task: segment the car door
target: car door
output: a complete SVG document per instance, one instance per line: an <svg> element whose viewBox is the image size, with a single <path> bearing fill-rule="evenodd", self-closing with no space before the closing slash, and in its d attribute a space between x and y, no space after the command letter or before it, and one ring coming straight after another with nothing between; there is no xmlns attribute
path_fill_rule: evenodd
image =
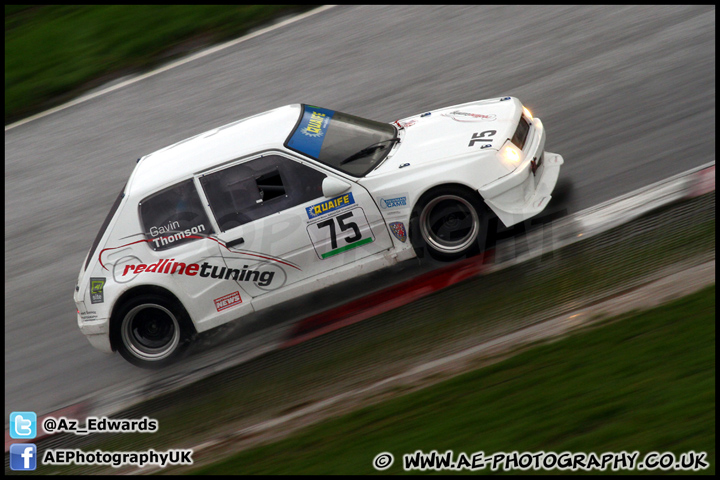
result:
<svg viewBox="0 0 720 480"><path fill-rule="evenodd" d="M201 331L226 321L230 318L237 318L252 310L247 293L240 291L236 283L213 274L225 266L219 242L212 236L214 229L198 194L194 182L191 178L143 199L138 205L141 223L147 240L143 245L137 245L144 264L123 268L129 279L160 285L167 285L181 301L196 322L196 327Z"/></svg>
<svg viewBox="0 0 720 480"><path fill-rule="evenodd" d="M259 296L334 269L388 249L393 245L378 209L366 190L356 183L342 179L331 172L280 152L267 152L198 176L199 180L219 229L217 236L223 245L220 249L228 266L223 275L236 280L251 296ZM336 195L324 197L322 184L330 179L334 181Z"/></svg>

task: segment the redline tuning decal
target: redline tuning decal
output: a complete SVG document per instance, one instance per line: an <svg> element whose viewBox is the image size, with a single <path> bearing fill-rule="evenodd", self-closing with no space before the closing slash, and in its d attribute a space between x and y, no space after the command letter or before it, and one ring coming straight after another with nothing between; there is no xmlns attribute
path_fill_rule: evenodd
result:
<svg viewBox="0 0 720 480"><path fill-rule="evenodd" d="M233 306L241 304L242 300L239 291L237 291L230 294L226 295L214 300L215 305L218 312L229 308Z"/></svg>
<svg viewBox="0 0 720 480"><path fill-rule="evenodd" d="M248 269L248 265L244 265L243 269L235 269L227 267L221 267L204 262L202 264L192 263L175 262L174 259L161 259L157 263L149 264L125 264L121 276L132 275L136 275L142 273L151 273L175 275L197 276L205 278L222 279L228 280L232 277L233 280L257 283L260 286L269 286L273 281L275 275L275 271L266 271L262 272Z"/></svg>
<svg viewBox="0 0 720 480"><path fill-rule="evenodd" d="M457 110L455 111L443 114L441 115L451 118L456 121L461 122L471 122L488 121L492 121L496 120L496 114L481 114L459 111Z"/></svg>
<svg viewBox="0 0 720 480"><path fill-rule="evenodd" d="M273 262L276 262L293 268L302 271L302 269L291 263L284 260L245 251L237 250L230 250L224 242L212 237L200 235L188 235L183 238L193 238L213 240L230 252L236 254L250 256L259 258ZM154 241L159 239L143 239L116 247L110 247L101 250L98 255L99 262L102 268L109 271L109 269L102 263L102 254L106 251L118 249L139 243L145 243Z"/></svg>
<svg viewBox="0 0 720 480"><path fill-rule="evenodd" d="M416 124L417 122L417 120L416 119L412 119L412 120L401 122L398 120L397 119L394 123L400 127L405 128L407 128Z"/></svg>

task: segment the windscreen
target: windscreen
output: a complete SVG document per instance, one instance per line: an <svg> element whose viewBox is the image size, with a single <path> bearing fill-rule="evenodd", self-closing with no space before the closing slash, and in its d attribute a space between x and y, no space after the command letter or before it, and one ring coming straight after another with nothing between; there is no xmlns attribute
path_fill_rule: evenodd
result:
<svg viewBox="0 0 720 480"><path fill-rule="evenodd" d="M387 156L393 145L390 141L396 137L396 130L392 125L314 106L304 105L300 120L284 145L288 148L303 154L331 167L353 176L360 177L368 173Z"/></svg>

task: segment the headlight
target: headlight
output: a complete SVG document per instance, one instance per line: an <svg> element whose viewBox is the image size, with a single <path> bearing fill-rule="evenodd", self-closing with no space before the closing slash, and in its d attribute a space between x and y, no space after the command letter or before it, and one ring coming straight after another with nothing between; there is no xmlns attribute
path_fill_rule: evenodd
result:
<svg viewBox="0 0 720 480"><path fill-rule="evenodd" d="M530 120L533 118L531 113L527 107L523 106L523 111L526 117Z"/></svg>
<svg viewBox="0 0 720 480"><path fill-rule="evenodd" d="M508 140L498 152L504 164L512 171L520 164L521 160L521 151L512 143Z"/></svg>

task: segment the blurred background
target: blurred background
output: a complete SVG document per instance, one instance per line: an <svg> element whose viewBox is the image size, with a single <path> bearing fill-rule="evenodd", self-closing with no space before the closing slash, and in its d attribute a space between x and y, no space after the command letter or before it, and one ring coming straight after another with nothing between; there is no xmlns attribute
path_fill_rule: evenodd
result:
<svg viewBox="0 0 720 480"><path fill-rule="evenodd" d="M706 6L160 6L5 6L5 392L6 448L9 412L33 410L41 415L72 407L76 415L109 412L119 418L158 417L162 431L156 435L56 436L39 445L132 450L214 442L199 455L211 473L373 473L372 457L385 450L396 455L390 473L401 472L398 457L416 450L495 451L707 451L713 473L715 441L714 286L655 310L638 312L551 344L511 356L508 351L384 390L313 414L330 422L287 421L261 435L251 428L454 354L658 280L714 261L714 169L712 193L679 198L628 222L544 256L489 273L343 329L291 346L285 345L298 322L320 313L317 304L338 307L445 267L414 262L299 301L256 318L254 324L231 325L206 337L195 353L176 366L157 372L146 372L92 349L77 327L72 291L83 259L105 215L140 156L211 128L289 103L308 103L386 122L449 105L507 95L517 96L546 125L548 149L565 157L560 179L572 194L557 199L549 210L567 219L629 193L715 160L715 6ZM99 468L48 467L40 473L104 472ZM215 50L210 48L247 34L247 39Z"/></svg>

